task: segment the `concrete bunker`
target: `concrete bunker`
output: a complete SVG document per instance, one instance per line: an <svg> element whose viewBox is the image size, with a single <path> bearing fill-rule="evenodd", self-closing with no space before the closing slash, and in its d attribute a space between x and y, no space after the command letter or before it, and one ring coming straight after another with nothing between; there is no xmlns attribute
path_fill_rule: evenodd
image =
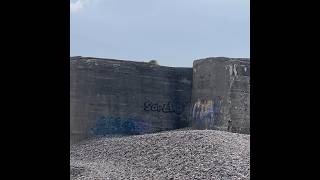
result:
<svg viewBox="0 0 320 180"><path fill-rule="evenodd" d="M117 134L143 134L188 127L192 127L196 129L215 129L248 134L250 133L250 63L249 59L229 58L208 58L194 61L193 68L168 67L157 65L151 63L86 57L70 57L70 142L74 143L90 137Z"/></svg>

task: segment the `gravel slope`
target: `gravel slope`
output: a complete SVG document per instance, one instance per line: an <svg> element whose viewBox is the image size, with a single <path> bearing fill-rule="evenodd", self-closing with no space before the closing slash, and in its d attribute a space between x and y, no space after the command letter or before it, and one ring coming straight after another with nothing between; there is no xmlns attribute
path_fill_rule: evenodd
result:
<svg viewBox="0 0 320 180"><path fill-rule="evenodd" d="M72 179L170 179L250 179L250 135L239 134L221 131L207 130L184 130L180 131L171 131L160 133L121 137L92 139L71 146L70 163L71 168L70 177Z"/></svg>

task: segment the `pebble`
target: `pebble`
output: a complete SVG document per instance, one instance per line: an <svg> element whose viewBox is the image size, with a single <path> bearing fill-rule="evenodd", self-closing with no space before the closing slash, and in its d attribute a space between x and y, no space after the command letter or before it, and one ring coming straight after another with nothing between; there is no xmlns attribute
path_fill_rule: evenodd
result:
<svg viewBox="0 0 320 180"><path fill-rule="evenodd" d="M113 137L104 137L82 141L82 142L72 145L70 151L70 179L103 179L107 180L134 179L154 179L165 180L170 179L174 180L203 179L215 179L246 180L250 179L250 135L233 133L223 131L209 130L188 130L168 131L159 133L129 136Z"/></svg>

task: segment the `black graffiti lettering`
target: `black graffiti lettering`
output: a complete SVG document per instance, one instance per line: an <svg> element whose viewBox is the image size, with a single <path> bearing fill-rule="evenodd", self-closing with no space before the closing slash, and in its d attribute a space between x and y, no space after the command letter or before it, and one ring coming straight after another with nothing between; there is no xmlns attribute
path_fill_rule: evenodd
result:
<svg viewBox="0 0 320 180"><path fill-rule="evenodd" d="M144 103L144 110L147 111L159 112L168 113L174 113L178 115L182 113L183 113L185 106L180 103L176 102L172 103L173 102L169 101L166 103L157 103L159 102L154 103L150 101L148 101Z"/></svg>
<svg viewBox="0 0 320 180"><path fill-rule="evenodd" d="M146 111L150 111L151 109L151 102L145 102L144 105L144 110Z"/></svg>
<svg viewBox="0 0 320 180"><path fill-rule="evenodd" d="M157 111L158 107L157 104L153 104L151 107L152 112L153 111Z"/></svg>
<svg viewBox="0 0 320 180"><path fill-rule="evenodd" d="M163 104L162 112L167 113L171 112L171 110L168 104Z"/></svg>
<svg viewBox="0 0 320 180"><path fill-rule="evenodd" d="M163 111L162 110L162 106L163 105L159 104L157 110L159 112Z"/></svg>
<svg viewBox="0 0 320 180"><path fill-rule="evenodd" d="M173 104L169 101L168 103L169 111L170 113L174 113L175 111Z"/></svg>

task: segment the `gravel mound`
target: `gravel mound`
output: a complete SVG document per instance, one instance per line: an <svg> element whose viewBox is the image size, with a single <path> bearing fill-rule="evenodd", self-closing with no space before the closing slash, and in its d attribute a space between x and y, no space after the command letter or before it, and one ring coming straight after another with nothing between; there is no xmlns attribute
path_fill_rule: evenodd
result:
<svg viewBox="0 0 320 180"><path fill-rule="evenodd" d="M211 130L184 130L180 131L170 131L161 133L109 138L111 137L93 139L76 144L71 146L70 157L70 164L71 168L70 175L70 179L108 179L112 180L123 179L170 179L250 179L250 135Z"/></svg>

